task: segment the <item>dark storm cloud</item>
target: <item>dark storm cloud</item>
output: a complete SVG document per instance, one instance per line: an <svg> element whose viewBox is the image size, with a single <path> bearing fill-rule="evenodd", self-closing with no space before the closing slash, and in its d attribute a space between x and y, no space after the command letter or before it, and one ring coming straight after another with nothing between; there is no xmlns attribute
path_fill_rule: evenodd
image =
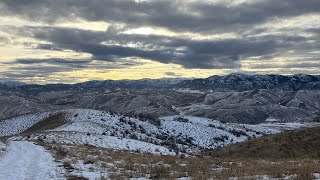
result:
<svg viewBox="0 0 320 180"><path fill-rule="evenodd" d="M123 60L119 60L115 63L109 64L94 63L93 60L88 59L84 60L69 59L55 58L49 58L45 59L18 59L11 61L0 63L0 65L15 65L12 66L2 74L5 77L13 79L17 78L38 77L46 77L46 76L61 72L66 72L83 69L90 68L98 69L106 71L107 70L125 68L130 66L134 66L143 64L143 63L132 61Z"/></svg>
<svg viewBox="0 0 320 180"><path fill-rule="evenodd" d="M13 64L31 65L45 64L67 66L75 68L82 68L87 66L91 61L85 60L75 60L69 59L53 58L50 58L46 59L17 59L8 63Z"/></svg>
<svg viewBox="0 0 320 180"><path fill-rule="evenodd" d="M92 59L104 61L116 61L120 58L126 58L135 57L153 60L163 63L170 63L179 64L187 68L236 68L240 67L239 60L252 56L267 56L283 48L288 49L300 44L301 42L305 42L306 38L301 36L267 36L256 38L225 39L219 40L196 40L184 39L176 37L169 37L154 35L147 36L139 35L131 35L117 34L113 32L102 32L65 28L41 27L25 27L24 30L19 30L19 35L26 35L41 40L50 42L50 44L38 45L37 48L44 49L67 50L71 50L79 52L84 52L92 54ZM137 47L131 47L125 46L130 43L139 44ZM110 44L102 44L105 42L114 42L118 45Z"/></svg>
<svg viewBox="0 0 320 180"><path fill-rule="evenodd" d="M308 63L307 61L306 63L296 62L297 63L280 64L262 64L250 65L250 68L254 69L258 69L275 68L307 68L305 69L310 68L320 68L320 62ZM317 60L319 60L318 58Z"/></svg>
<svg viewBox="0 0 320 180"><path fill-rule="evenodd" d="M217 30L230 31L230 28L236 28L235 30L245 29L249 26L265 22L273 18L286 18L311 13L320 13L320 0L260 0L234 5L218 3L207 3L200 1L195 2L162 0L160 1L154 0L138 3L132 0L107 0L93 0L89 1L85 0L30 0L27 2L23 0L2 0L0 7L1 14L12 15L18 16L32 20L36 20L48 22L52 22L64 20L68 21L77 18L83 18L88 20L114 22L124 23L128 26L150 26L163 27L178 31L193 31L193 32Z"/></svg>
<svg viewBox="0 0 320 180"><path fill-rule="evenodd" d="M4 77L12 78L13 79L17 78L34 77L45 77L54 73L69 71L86 68L89 66L90 60L76 60L72 59L52 58L48 58L46 59L17 59L13 61L5 62L1 63L4 64L9 64L14 65L9 68L5 73L3 73Z"/></svg>
<svg viewBox="0 0 320 180"><path fill-rule="evenodd" d="M39 76L46 75L58 72L62 72L70 70L70 68L65 66L36 66L38 67L32 66L29 66L25 67L15 67L10 70L18 70L18 72L29 72L29 74L33 74Z"/></svg>
<svg viewBox="0 0 320 180"><path fill-rule="evenodd" d="M61 72L70 71L71 69L69 67L65 66L23 66L19 67L11 67L10 69L3 73L3 76L12 79L20 78L39 77L47 77L47 76L52 74Z"/></svg>

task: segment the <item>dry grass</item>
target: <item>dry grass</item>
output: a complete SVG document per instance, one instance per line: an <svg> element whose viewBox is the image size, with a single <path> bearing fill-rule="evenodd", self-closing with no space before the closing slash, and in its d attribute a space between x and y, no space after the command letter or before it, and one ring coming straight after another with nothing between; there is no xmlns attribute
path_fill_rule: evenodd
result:
<svg viewBox="0 0 320 180"><path fill-rule="evenodd" d="M305 129L273 135L268 135L264 137L251 140L239 143L222 148L208 151L206 154L215 157L230 157L255 158L272 158L276 159L282 158L286 158L290 159L295 158L309 158L320 159L320 127L311 128Z"/></svg>
<svg viewBox="0 0 320 180"><path fill-rule="evenodd" d="M207 179L211 178L216 179L227 179L230 177L237 177L240 179L258 179L257 175L264 175L275 178L282 178L290 176L293 179L313 179L312 173L320 173L320 161L312 159L254 159L246 158L242 159L238 158L224 158L226 159L207 157L186 157L182 158L167 156L160 156L145 154L141 154L129 152L97 148L90 146L75 146L67 145L68 154L65 156L73 161L81 160L84 162L95 164L97 168L96 171L108 172L111 179L121 179L143 177L149 176L147 177L154 179L173 179L181 177L191 177L194 179ZM61 148L59 144L45 144L57 157Z"/></svg>
<svg viewBox="0 0 320 180"><path fill-rule="evenodd" d="M66 169L73 169L72 162L69 160L65 160L63 163L63 167Z"/></svg>
<svg viewBox="0 0 320 180"><path fill-rule="evenodd" d="M33 133L42 131L50 129L53 129L63 125L67 123L67 121L64 113L58 113L56 114L50 115L49 117L35 124L31 127L24 131L23 133Z"/></svg>

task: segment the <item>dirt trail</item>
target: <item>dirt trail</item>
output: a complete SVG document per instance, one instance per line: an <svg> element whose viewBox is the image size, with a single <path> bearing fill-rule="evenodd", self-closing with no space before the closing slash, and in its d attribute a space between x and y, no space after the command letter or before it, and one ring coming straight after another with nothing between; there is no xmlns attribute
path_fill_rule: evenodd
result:
<svg viewBox="0 0 320 180"><path fill-rule="evenodd" d="M22 180L26 179L30 180L55 179L65 179L64 174L64 169L60 167L55 163L53 158L43 147L36 145L32 142L20 141L11 141L7 147L7 151L4 156L0 158L0 179L9 179Z"/></svg>

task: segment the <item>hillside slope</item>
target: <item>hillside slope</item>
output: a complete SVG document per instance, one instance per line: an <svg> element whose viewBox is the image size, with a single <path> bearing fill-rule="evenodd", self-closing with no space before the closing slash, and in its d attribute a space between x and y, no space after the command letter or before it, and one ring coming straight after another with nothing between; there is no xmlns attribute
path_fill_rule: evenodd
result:
<svg viewBox="0 0 320 180"><path fill-rule="evenodd" d="M0 121L0 136L14 136L12 140L39 140L67 144L86 144L98 147L116 149L171 155L186 154L198 154L205 149L212 149L225 146L239 142L269 134L274 134L279 133L285 130L299 128L305 126L301 124L271 126L270 124L252 125L233 123L223 123L210 119L187 116L170 116L157 119L149 119L145 117L133 117L100 111L85 109L73 109L71 110L62 110L43 113L32 115L26 115L3 121Z"/></svg>
<svg viewBox="0 0 320 180"><path fill-rule="evenodd" d="M65 109L93 109L124 114L148 114L156 117L178 115L194 116L215 119L221 121L237 123L258 124L270 119L275 119L281 122L311 122L320 121L320 90L314 90L285 91L281 90L255 90L239 92L228 91L224 92L213 92L178 90L120 90L98 89L86 89L76 90L73 89L69 90L59 90L39 92L33 92L33 90L19 91L8 91L0 90L0 101L1 105L0 114L0 120L28 113L43 112Z"/></svg>
<svg viewBox="0 0 320 180"><path fill-rule="evenodd" d="M320 127L313 127L311 128L306 128L299 130L287 132L275 135L267 135L267 136L236 144L226 147L218 149L213 150L208 152L211 156L224 158L228 157L237 158L273 158L277 159L284 158L320 158Z"/></svg>

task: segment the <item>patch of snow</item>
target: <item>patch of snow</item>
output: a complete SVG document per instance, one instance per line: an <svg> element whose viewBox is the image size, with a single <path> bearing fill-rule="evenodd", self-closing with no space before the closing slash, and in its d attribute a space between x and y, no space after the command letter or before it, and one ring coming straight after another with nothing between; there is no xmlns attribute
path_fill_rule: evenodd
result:
<svg viewBox="0 0 320 180"><path fill-rule="evenodd" d="M84 162L83 161L78 161L76 164L72 164L75 170L72 172L70 173L75 176L88 178L90 180L94 180L101 179L102 177L106 178L110 177L109 176L107 172L102 172L99 170L98 169L95 164L84 164Z"/></svg>
<svg viewBox="0 0 320 180"><path fill-rule="evenodd" d="M183 93L198 94L203 94L206 93L199 90L184 89L175 89L175 91Z"/></svg>
<svg viewBox="0 0 320 180"><path fill-rule="evenodd" d="M177 180L192 180L192 178L190 177L180 177L182 178L177 178Z"/></svg>
<svg viewBox="0 0 320 180"><path fill-rule="evenodd" d="M269 123L276 122L281 122L281 120L273 118L268 118L264 121L267 122L271 122Z"/></svg>
<svg viewBox="0 0 320 180"><path fill-rule="evenodd" d="M320 173L314 173L312 174L316 180L320 180Z"/></svg>
<svg viewBox="0 0 320 180"><path fill-rule="evenodd" d="M261 123L263 124L259 124L259 125L264 127L271 128L278 130L281 132L289 130L293 130L305 127L307 127L307 125L306 124L298 123Z"/></svg>

